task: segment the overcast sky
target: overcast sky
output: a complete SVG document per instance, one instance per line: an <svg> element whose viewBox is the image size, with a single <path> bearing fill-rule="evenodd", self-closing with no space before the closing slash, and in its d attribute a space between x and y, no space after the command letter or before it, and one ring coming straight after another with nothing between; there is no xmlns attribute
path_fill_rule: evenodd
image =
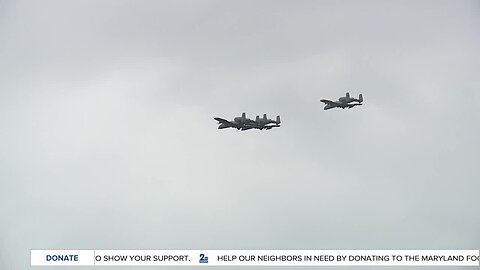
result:
<svg viewBox="0 0 480 270"><path fill-rule="evenodd" d="M480 1L252 1L122 1L10 1L0 0L0 269L30 269L30 249L480 249L480 177L478 173L480 145ZM218 130L214 117L232 119L245 111L250 118L267 113L270 118L281 115L282 127L268 131L252 130L243 132L232 129ZM364 105L348 110L324 110L320 98L337 99L347 91L356 96L363 92Z"/></svg>

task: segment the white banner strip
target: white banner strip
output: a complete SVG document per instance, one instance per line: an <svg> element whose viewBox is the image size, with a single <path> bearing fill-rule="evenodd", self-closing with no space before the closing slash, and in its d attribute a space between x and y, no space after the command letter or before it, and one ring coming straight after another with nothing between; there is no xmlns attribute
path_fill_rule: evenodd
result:
<svg viewBox="0 0 480 270"><path fill-rule="evenodd" d="M90 266L95 264L94 250L31 250L31 265L34 266L36 265L41 266Z"/></svg>
<svg viewBox="0 0 480 270"><path fill-rule="evenodd" d="M78 266L191 266L476 266L480 266L480 250L31 250L31 266L38 266Z"/></svg>

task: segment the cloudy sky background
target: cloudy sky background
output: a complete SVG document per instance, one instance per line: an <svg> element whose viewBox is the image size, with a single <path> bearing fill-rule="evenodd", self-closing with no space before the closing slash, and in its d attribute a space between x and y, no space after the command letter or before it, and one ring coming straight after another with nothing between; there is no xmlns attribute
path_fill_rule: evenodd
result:
<svg viewBox="0 0 480 270"><path fill-rule="evenodd" d="M30 249L480 249L479 181L480 95L480 2L474 1L56 1L0 1L0 269L30 269ZM213 117L233 118L244 112L253 119L257 114L282 115L282 127L268 131L218 130ZM365 95L364 105L350 110L324 110L320 98L336 99L346 92Z"/></svg>

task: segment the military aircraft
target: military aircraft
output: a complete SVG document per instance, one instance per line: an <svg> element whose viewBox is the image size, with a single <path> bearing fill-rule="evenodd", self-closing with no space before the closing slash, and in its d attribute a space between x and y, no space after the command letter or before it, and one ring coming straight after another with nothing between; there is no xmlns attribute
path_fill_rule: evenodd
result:
<svg viewBox="0 0 480 270"><path fill-rule="evenodd" d="M262 119L261 117L257 115L255 120L254 123L250 123L245 126L242 130L246 130L254 128L255 129L264 130L262 129L268 130L275 127L280 127L281 119L280 121L280 116L276 116L276 120L268 119L266 114L264 114Z"/></svg>
<svg viewBox="0 0 480 270"><path fill-rule="evenodd" d="M242 117L235 117L232 122L218 117L214 118L214 120L218 121L219 127L218 125L218 129L231 128L235 128L239 130L246 130L243 128L247 127L247 124L253 124L256 122L246 117L246 113L242 113Z"/></svg>
<svg viewBox="0 0 480 270"><path fill-rule="evenodd" d="M353 108L351 107L362 105L363 99L363 98L362 94L360 94L358 99L352 98L350 96L348 92L347 92L345 97L340 97L338 101L334 101L323 99L319 100L327 105L323 109L326 110L338 107L343 109L348 108ZM352 102L359 102L357 103L350 103Z"/></svg>

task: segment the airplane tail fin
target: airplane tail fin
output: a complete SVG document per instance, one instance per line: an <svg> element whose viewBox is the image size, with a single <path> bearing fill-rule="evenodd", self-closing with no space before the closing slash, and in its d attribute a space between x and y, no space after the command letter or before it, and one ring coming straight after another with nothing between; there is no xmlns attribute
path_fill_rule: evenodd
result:
<svg viewBox="0 0 480 270"><path fill-rule="evenodd" d="M361 94L359 94L359 102L363 102L363 95Z"/></svg>
<svg viewBox="0 0 480 270"><path fill-rule="evenodd" d="M276 118L276 123L278 124L282 123L281 122L279 114Z"/></svg>

